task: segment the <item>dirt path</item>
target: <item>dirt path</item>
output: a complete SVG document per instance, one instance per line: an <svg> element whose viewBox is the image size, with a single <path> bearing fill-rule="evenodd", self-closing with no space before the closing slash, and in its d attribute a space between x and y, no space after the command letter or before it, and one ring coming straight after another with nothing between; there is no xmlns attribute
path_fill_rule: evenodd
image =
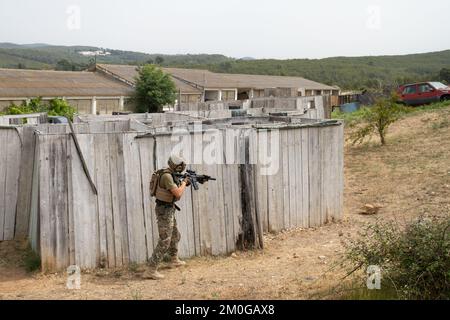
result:
<svg viewBox="0 0 450 320"><path fill-rule="evenodd" d="M336 267L344 251L341 241L348 236L355 236L364 224L379 219L394 219L402 223L422 214L427 215L450 211L450 108L443 110L412 116L400 121L393 126L388 139L389 146L382 148L373 143L358 147L346 146L345 163L346 186L344 218L342 222L308 230L296 229L276 235L267 235L265 241L266 247L263 251L251 252L240 252L228 257L209 257L195 258L188 261L188 266L177 269L163 270L166 279L159 281L143 281L135 273L125 270L96 271L82 275L81 290L67 290L65 274L27 274L21 264L22 243L0 243L0 299L297 299L324 298L329 289L339 283L345 271ZM380 203L383 207L377 216L363 216L358 214L360 207L367 203Z"/></svg>

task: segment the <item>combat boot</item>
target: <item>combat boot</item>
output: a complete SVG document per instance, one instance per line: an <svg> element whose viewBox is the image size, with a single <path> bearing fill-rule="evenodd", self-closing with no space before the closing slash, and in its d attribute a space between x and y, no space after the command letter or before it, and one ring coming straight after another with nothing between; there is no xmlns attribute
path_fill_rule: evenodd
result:
<svg viewBox="0 0 450 320"><path fill-rule="evenodd" d="M178 256L174 256L176 257L172 257L169 262L169 266L170 268L174 268L186 265L186 262L179 259Z"/></svg>
<svg viewBox="0 0 450 320"><path fill-rule="evenodd" d="M157 267L151 266L149 266L147 270L143 273L142 278L146 279L159 280L164 279L164 275L163 275L157 271Z"/></svg>

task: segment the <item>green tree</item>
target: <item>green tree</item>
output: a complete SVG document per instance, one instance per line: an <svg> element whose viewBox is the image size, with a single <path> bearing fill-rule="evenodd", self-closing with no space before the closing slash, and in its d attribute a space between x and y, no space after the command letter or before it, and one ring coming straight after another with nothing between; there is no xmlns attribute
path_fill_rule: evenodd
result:
<svg viewBox="0 0 450 320"><path fill-rule="evenodd" d="M230 72L232 70L232 66L231 62L227 61L228 62L223 62L219 64L218 69L219 67L220 72Z"/></svg>
<svg viewBox="0 0 450 320"><path fill-rule="evenodd" d="M57 62L55 69L59 71L72 71L74 70L74 66L71 62L66 59L62 59Z"/></svg>
<svg viewBox="0 0 450 320"><path fill-rule="evenodd" d="M378 134L382 145L386 145L386 136L388 127L399 119L403 109L397 102L399 97L394 93L388 98L379 98L372 107L362 109L362 123L351 136L352 143L354 144L363 142L366 137L370 137L374 133Z"/></svg>
<svg viewBox="0 0 450 320"><path fill-rule="evenodd" d="M162 112L163 106L168 105L174 105L176 98L176 88L174 83L168 74L164 73L161 69L153 65L146 65L139 68L136 80L135 94L134 99L136 103L136 112Z"/></svg>
<svg viewBox="0 0 450 320"><path fill-rule="evenodd" d="M441 81L446 81L444 82L450 83L450 69L444 68L442 69L441 70L439 76Z"/></svg>
<svg viewBox="0 0 450 320"><path fill-rule="evenodd" d="M160 56L157 56L155 59L155 63L158 65L162 65L164 62L164 58Z"/></svg>

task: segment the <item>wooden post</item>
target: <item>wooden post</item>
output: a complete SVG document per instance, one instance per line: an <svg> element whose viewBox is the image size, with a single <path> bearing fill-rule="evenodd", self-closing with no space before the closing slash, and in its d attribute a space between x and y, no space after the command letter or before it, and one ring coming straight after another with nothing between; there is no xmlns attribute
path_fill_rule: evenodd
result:
<svg viewBox="0 0 450 320"><path fill-rule="evenodd" d="M239 244L242 249L251 248L263 248L263 239L261 222L259 216L256 203L255 182L255 165L249 164L249 138L246 136L244 145L245 155L245 164L239 165L240 170L241 194L242 216L242 233L239 238Z"/></svg>
<svg viewBox="0 0 450 320"><path fill-rule="evenodd" d="M83 167L83 169L87 177L93 191L95 195L98 195L97 189L95 185L91 176L82 152L72 124L70 120L68 120L69 125L74 142Z"/></svg>

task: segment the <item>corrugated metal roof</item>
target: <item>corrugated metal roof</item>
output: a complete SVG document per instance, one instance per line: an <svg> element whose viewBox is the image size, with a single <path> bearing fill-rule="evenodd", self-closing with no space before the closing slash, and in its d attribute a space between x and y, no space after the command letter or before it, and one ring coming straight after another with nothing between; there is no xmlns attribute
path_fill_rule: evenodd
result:
<svg viewBox="0 0 450 320"><path fill-rule="evenodd" d="M63 97L106 96L129 96L133 94L133 88L116 80L111 79L98 73L90 72L77 72L55 71L7 69L0 69L0 97L35 97L39 96L46 97Z"/></svg>
<svg viewBox="0 0 450 320"><path fill-rule="evenodd" d="M97 64L97 70L101 71L104 70L111 73L111 74L123 79L131 83L135 83L135 79L138 74L137 66L124 65L117 65ZM197 88L179 80L173 77L172 78L176 86L177 90L181 90L182 93L191 94L200 94L203 92Z"/></svg>
<svg viewBox="0 0 450 320"><path fill-rule="evenodd" d="M205 88L252 88L256 89L275 88L300 88L308 90L335 90L339 88L319 83L299 77L278 76L260 75L234 74L214 73L207 70L174 68L163 68L163 70L175 77L198 85ZM99 65L100 67L118 75L132 82L137 74L136 66L112 65Z"/></svg>

